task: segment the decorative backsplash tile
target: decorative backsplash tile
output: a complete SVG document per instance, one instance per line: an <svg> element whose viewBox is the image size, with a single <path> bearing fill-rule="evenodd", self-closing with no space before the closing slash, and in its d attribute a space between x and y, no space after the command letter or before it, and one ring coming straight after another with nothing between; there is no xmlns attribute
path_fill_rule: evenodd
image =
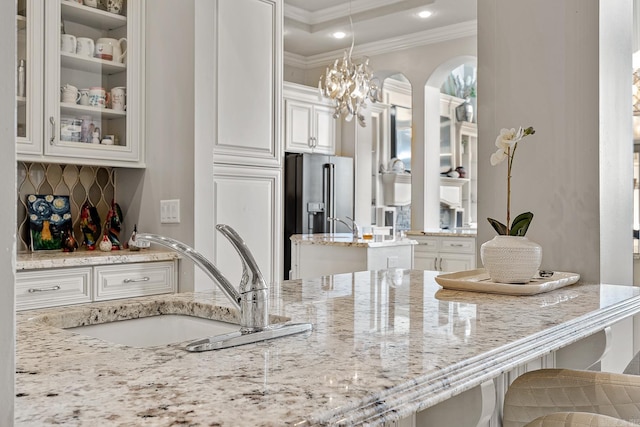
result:
<svg viewBox="0 0 640 427"><path fill-rule="evenodd" d="M96 207L101 220L105 220L110 207L111 200L115 197L116 180L115 169L106 167L32 163L18 162L17 191L17 252L26 252L31 250L30 245L29 225L26 196L30 194L44 194L69 195L74 234L78 243L82 242L82 233L80 229L80 209L86 200Z"/></svg>

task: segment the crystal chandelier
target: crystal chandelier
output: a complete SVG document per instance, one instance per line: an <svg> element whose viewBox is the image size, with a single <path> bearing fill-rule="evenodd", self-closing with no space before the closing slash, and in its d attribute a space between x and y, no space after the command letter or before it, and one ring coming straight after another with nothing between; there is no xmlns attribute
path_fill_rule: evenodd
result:
<svg viewBox="0 0 640 427"><path fill-rule="evenodd" d="M335 110L333 116L335 118L344 117L346 121L351 121L355 115L361 127L365 127L365 119L361 112L366 106L366 101L381 102L379 86L373 81L373 74L369 67L369 59L365 58L364 63L356 64L351 57L355 40L351 16L349 16L352 39L350 50L345 50L342 60L336 59L332 66L327 68L325 74L320 78L318 88L322 96L332 98Z"/></svg>

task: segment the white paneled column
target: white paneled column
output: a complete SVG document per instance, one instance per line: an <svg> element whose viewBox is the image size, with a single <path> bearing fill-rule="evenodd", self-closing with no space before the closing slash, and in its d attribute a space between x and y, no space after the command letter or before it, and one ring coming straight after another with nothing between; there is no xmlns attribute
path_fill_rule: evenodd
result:
<svg viewBox="0 0 640 427"><path fill-rule="evenodd" d="M3 278L0 290L0 426L13 426L15 354L15 308L14 303L16 238L15 234L16 214L16 164L15 151L9 147L15 140L15 78L16 27L15 2L3 2L4 13L0 15L0 51L4 53L4 60L0 64L0 138L5 144L5 149L0 157L0 180L3 184L0 188L0 195L3 199L12 201L4 210L2 225L0 231L1 252L0 263L0 274Z"/></svg>
<svg viewBox="0 0 640 427"><path fill-rule="evenodd" d="M527 236L543 246L542 269L579 272L585 282L632 284L632 185L631 66L632 0L479 0L478 5L479 149L478 246L496 234L484 218L493 217L504 221L506 200L506 163L492 168L489 162L497 133L501 127L534 126L537 134L524 140L517 152L513 170L512 210L514 214L531 210L535 216Z"/></svg>

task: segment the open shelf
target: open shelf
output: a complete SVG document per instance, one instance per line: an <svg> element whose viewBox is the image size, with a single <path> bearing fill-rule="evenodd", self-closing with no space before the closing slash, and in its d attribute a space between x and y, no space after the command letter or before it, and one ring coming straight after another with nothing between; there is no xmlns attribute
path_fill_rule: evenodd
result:
<svg viewBox="0 0 640 427"><path fill-rule="evenodd" d="M60 102L60 110L61 114L65 115L84 114L89 114L95 116L99 116L104 119L109 119L122 118L126 117L126 111L115 110L107 108L102 108L90 106L86 106L77 104Z"/></svg>
<svg viewBox="0 0 640 427"><path fill-rule="evenodd" d="M80 55L74 53L60 52L61 67L67 68L94 73L109 74L114 74L126 71L126 65L118 62L111 61Z"/></svg>
<svg viewBox="0 0 640 427"><path fill-rule="evenodd" d="M61 3L61 9L62 19L77 22L81 22L86 25L105 30L111 30L126 26L127 22L127 18L124 16L115 14L95 8L83 5L74 1L67 1L63 0Z"/></svg>

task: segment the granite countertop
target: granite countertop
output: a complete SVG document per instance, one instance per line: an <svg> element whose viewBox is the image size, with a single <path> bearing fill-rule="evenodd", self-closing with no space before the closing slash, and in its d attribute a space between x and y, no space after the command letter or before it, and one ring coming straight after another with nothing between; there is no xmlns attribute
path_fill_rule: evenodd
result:
<svg viewBox="0 0 640 427"><path fill-rule="evenodd" d="M593 333L640 310L640 289L630 286L578 284L544 294L523 297L443 290L434 282L435 272L395 270L332 275L320 279L287 281L271 289L271 313L298 322L313 322L313 332L230 349L200 353L186 353L184 343L143 349L118 345L63 330L58 327L163 313L196 313L203 317L235 319L237 315L221 292L156 296L20 312L17 316L15 426L54 425L166 426L171 425L210 426L249 425L253 426L376 425L410 415L487 381L499 374Z"/></svg>
<svg viewBox="0 0 640 427"><path fill-rule="evenodd" d="M292 243L301 244L319 245L340 246L365 247L384 247L399 246L416 245L419 243L414 240L405 238L403 239L396 239L392 241L379 241L360 239L356 238L350 233L320 233L316 234L305 234L293 235L289 238Z"/></svg>
<svg viewBox="0 0 640 427"><path fill-rule="evenodd" d="M16 259L16 271L26 270L52 268L85 266L111 264L141 262L173 260L180 257L176 252L156 249L144 249L137 251L123 250L111 251L111 252L79 250L73 252L53 251L45 251L26 253L18 253Z"/></svg>
<svg viewBox="0 0 640 427"><path fill-rule="evenodd" d="M408 230L406 233L407 236L432 236L455 237L476 237L477 233L477 229L428 229L426 230Z"/></svg>

